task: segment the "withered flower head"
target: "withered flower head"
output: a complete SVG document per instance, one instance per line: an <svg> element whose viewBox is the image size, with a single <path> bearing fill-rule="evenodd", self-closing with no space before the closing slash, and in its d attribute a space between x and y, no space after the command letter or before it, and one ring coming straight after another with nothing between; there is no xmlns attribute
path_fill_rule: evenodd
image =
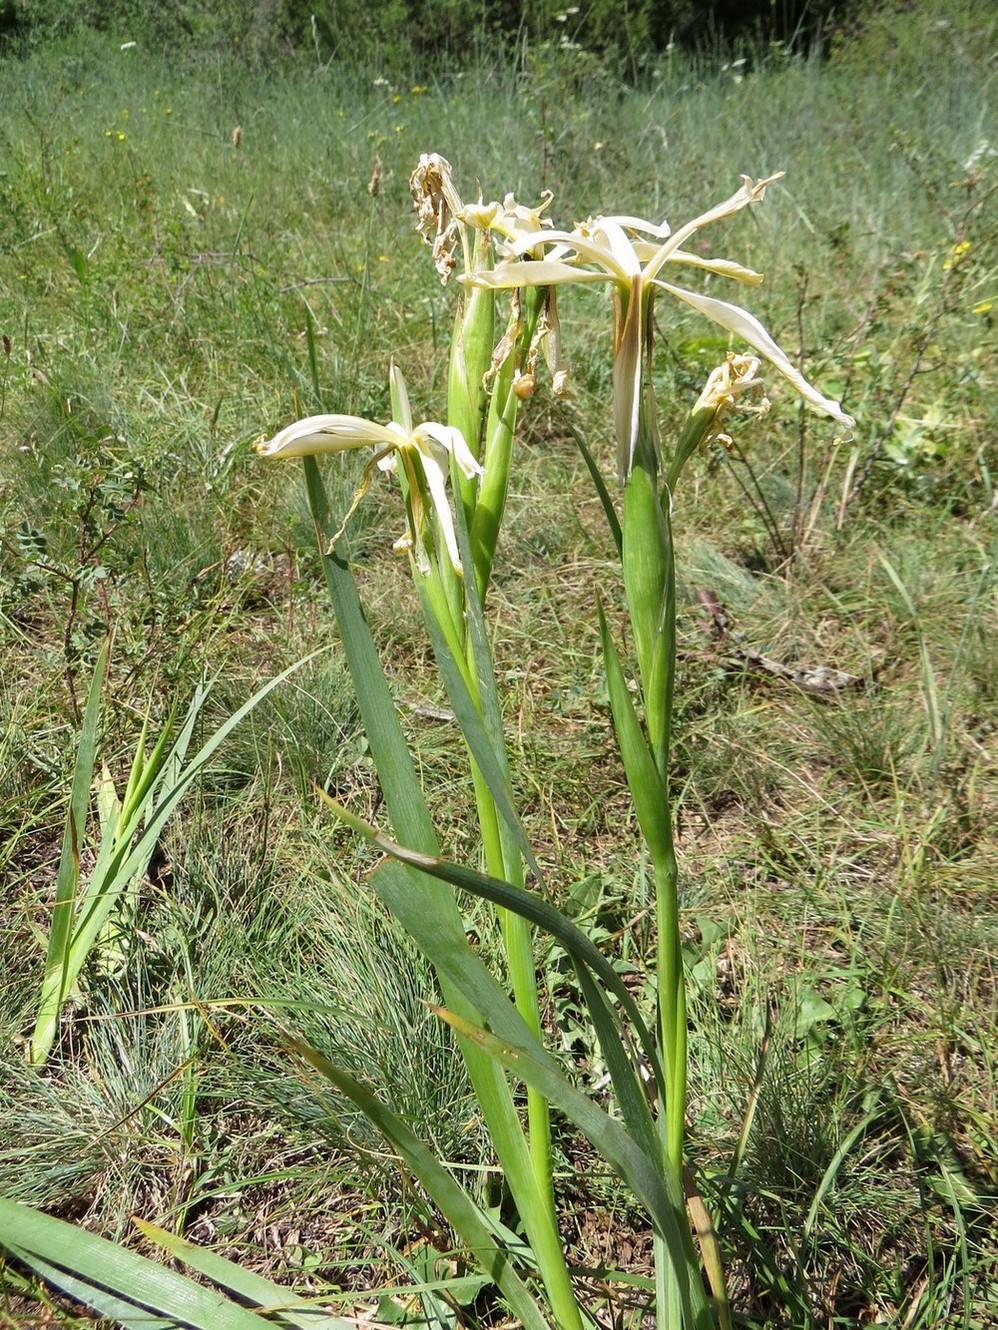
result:
<svg viewBox="0 0 998 1330"><path fill-rule="evenodd" d="M435 265L443 283L448 281L456 265L455 252L459 241L464 242L462 226L464 206L454 186L450 163L440 155L423 153L410 179L410 188L418 218L417 227L426 243L432 247Z"/></svg>

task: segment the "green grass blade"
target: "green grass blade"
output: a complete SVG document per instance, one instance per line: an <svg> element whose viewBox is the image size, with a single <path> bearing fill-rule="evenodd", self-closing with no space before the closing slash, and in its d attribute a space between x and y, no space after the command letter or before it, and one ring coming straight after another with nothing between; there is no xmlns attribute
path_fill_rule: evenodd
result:
<svg viewBox="0 0 998 1330"><path fill-rule="evenodd" d="M306 1044L295 1041L296 1051L357 1106L394 1146L449 1222L468 1252L499 1288L520 1325L527 1330L551 1330L529 1290L511 1265L509 1255L496 1241L491 1226L474 1201L400 1118L351 1076L335 1067L320 1053Z"/></svg>
<svg viewBox="0 0 998 1330"><path fill-rule="evenodd" d="M264 685L214 732L186 767L178 771L176 762L168 758L164 764L167 780L155 789L156 801L138 838L132 844L132 836L145 812L143 805L136 806L128 827L111 829L116 841L113 853L105 859L102 848L98 855L101 873L92 875L84 891L71 934L65 946L58 973L58 989L53 978L45 1009L48 1044L43 1056L36 1056L33 1040L31 1062L44 1061L54 1039L62 1003L79 974L102 928L132 881L144 872L166 824L183 795L232 732L261 701L298 669L321 652L315 652L294 664ZM199 688L191 705L187 719L173 751L174 756L184 750L201 706L208 694L209 689Z"/></svg>
<svg viewBox="0 0 998 1330"><path fill-rule="evenodd" d="M368 741L380 778L393 827L402 839L428 853L435 852L437 840L427 808L354 582L344 557L338 552L323 554L322 564ZM334 527L330 519L329 505L316 460L310 456L303 459L308 497L320 549L326 551Z"/></svg>
<svg viewBox="0 0 998 1330"><path fill-rule="evenodd" d="M64 831L44 972L35 1025L29 1048L29 1061L36 1066L46 1061L57 1036L61 1011L72 982L69 966L80 869L80 856L89 809L90 789L96 757L97 733L101 693L110 651L110 637L101 648L88 695L74 769L70 803Z"/></svg>
<svg viewBox="0 0 998 1330"><path fill-rule="evenodd" d="M182 778L182 764L199 714L211 686L197 685L184 724L169 754L164 753L171 726L169 721L151 753L136 775L134 766L128 810L120 806L116 821L102 841L97 861L82 894L72 943L70 960L74 981L100 930L131 885L145 874L165 822L165 817L152 828L161 805ZM134 840L144 820L146 824L139 839Z"/></svg>
<svg viewBox="0 0 998 1330"><path fill-rule="evenodd" d="M153 1325L178 1326L197 1330L261 1330L261 1318L221 1294L103 1238L6 1198L0 1198L0 1244L57 1287L73 1286L73 1296L79 1296L101 1311L100 1300L110 1297L119 1305L133 1308L133 1325L147 1327L151 1313Z"/></svg>
<svg viewBox="0 0 998 1330"><path fill-rule="evenodd" d="M917 635L923 695L927 715L935 766L942 760L942 743L945 732L945 722L939 696L935 674L917 607L901 577L885 555L881 554L879 561L899 594L911 618Z"/></svg>
<svg viewBox="0 0 998 1330"><path fill-rule="evenodd" d="M167 776L173 771L173 778L157 791L157 800L141 833L129 851L129 837L123 837L119 852L103 882L94 882L87 890L88 902L85 916L80 920L73 938L69 966L75 980L100 930L130 882L144 871L166 824L186 791L232 732L251 711L293 673L321 652L316 652L294 664L264 685L214 732L186 767L178 772L168 759L166 765ZM199 689L192 704L182 735L193 728L198 712L210 689ZM144 811L140 808L134 813L133 822L139 821Z"/></svg>
<svg viewBox="0 0 998 1330"><path fill-rule="evenodd" d="M172 712L166 720L151 753L146 756L143 751L146 730L144 726L136 756L137 762L141 757L141 764L130 777L124 798L121 816L124 822L130 821L140 809L147 806L150 790L164 768L164 755L173 731L174 717ZM199 703L191 709L196 714L200 707ZM200 685L195 694L195 700L201 691ZM178 752L175 744L174 755Z"/></svg>
<svg viewBox="0 0 998 1330"><path fill-rule="evenodd" d="M812 1233L822 1206L844 1162L855 1143L870 1127L883 1111L878 1090L873 1090L867 1095L863 1106L865 1111L863 1115L839 1144L822 1177L816 1191L803 1226L803 1232L806 1238Z"/></svg>
<svg viewBox="0 0 998 1330"><path fill-rule="evenodd" d="M348 1321L305 1299L276 1283L207 1249L196 1245L158 1226L134 1217L133 1222L143 1236L210 1280L214 1284L267 1313L268 1320L300 1330L354 1330L357 1321Z"/></svg>

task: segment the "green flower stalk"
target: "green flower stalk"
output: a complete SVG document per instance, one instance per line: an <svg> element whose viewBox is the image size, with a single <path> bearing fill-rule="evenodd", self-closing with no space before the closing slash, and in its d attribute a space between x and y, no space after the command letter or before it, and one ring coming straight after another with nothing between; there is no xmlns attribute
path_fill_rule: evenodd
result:
<svg viewBox="0 0 998 1330"><path fill-rule="evenodd" d="M424 422L415 426L404 379L394 364L390 373L393 420L385 426L353 416L319 416L296 422L256 448L263 457L308 456L370 446L376 450L333 545L379 469L398 472L407 507L408 533L403 543L412 551L415 581L441 667L450 662L481 726L489 713L498 717L499 707L488 648L468 631L472 594L480 614L497 546L506 496L517 410L539 338L557 328L552 303L543 291L533 292L515 309L505 334L495 347L495 292L469 289L456 317L448 380L448 423ZM464 206L454 186L448 162L437 155L423 155L410 181L422 232L432 246L436 269L446 283L462 256L466 269L490 264L496 236L510 242L542 230L541 212L518 206L510 194L502 204ZM528 1088L526 1141L533 1175L529 1191L515 1196L553 1308L565 1330L581 1330L581 1321L561 1247L554 1198L549 1105L543 1095ZM494 725L490 742L493 777L482 766L483 753L468 747L486 868L492 875L522 888L525 878L522 847L497 802L494 774L508 784L508 767L500 729ZM518 1012L534 1036L541 1035L541 1019L531 925L516 913L500 908L497 913L503 937L509 980ZM455 522L467 532L471 571L463 564ZM452 512L445 490L449 472L458 509ZM491 1128L504 1169L500 1130Z"/></svg>
<svg viewBox="0 0 998 1330"><path fill-rule="evenodd" d="M665 1166L678 1187L682 1180L687 1083L687 1018L681 947L678 883L669 783L676 644L675 572L671 520L674 488L690 455L718 433L725 410L761 388L757 357L732 357L711 377L674 449L663 456L652 375L655 298L661 291L690 306L743 341L783 376L807 404L849 429L855 422L804 378L762 324L744 308L664 280L669 265L685 265L751 286L763 280L761 275L729 259L706 259L685 250L683 244L702 228L761 201L778 174L757 182L744 175L738 192L676 231L634 217L596 217L570 231L551 230L511 245L503 263L465 278L473 287L495 290L537 285L550 289L567 283L612 283L614 304L613 416L618 472L623 486L622 569L643 705L643 731L604 620L601 625L615 727L629 785L651 861L657 902L659 1034L664 1083L658 1118ZM660 1241L657 1246L657 1292L661 1324L679 1326L684 1302L684 1275Z"/></svg>

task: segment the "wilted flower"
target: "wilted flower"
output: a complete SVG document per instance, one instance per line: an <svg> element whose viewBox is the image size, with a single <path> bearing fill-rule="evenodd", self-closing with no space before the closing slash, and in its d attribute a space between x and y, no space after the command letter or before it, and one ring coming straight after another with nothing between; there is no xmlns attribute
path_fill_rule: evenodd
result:
<svg viewBox="0 0 998 1330"><path fill-rule="evenodd" d="M406 386L402 374L393 363L390 370L394 397L399 405L400 420L383 425L357 416L332 414L309 417L288 426L271 439L254 445L260 457L285 458L338 453L368 447L376 449L341 527L333 539L335 543L367 489L375 466L384 471L393 471L401 459L407 482L411 540L418 568L425 573L430 567L425 545L428 504L435 516L451 561L458 572L462 571L453 520L446 491L451 456L466 477L481 475L483 470L472 454L460 430L434 422L422 422L414 427Z"/></svg>
<svg viewBox="0 0 998 1330"><path fill-rule="evenodd" d="M765 394L763 382L760 376L760 361L758 357L729 353L724 363L712 371L694 407L694 412L701 410L711 410L718 416L732 409L761 414L769 410L771 404Z"/></svg>
<svg viewBox="0 0 998 1330"><path fill-rule="evenodd" d="M682 263L747 284L758 284L763 276L730 260L700 257L681 248L685 241L702 228L763 199L767 186L779 178L781 173L757 182L743 175L741 188L732 196L676 231L631 216L596 217L568 232L551 230L518 239L509 248L506 260L494 269L475 272L464 280L493 289L578 282L613 282L616 314L614 338L614 411L620 473L625 477L631 472L644 403L642 386L645 362L651 343L654 293L663 289L748 343L758 354L774 365L808 403L850 429L854 423L837 402L824 397L803 377L761 323L743 308L669 283L661 275L667 264ZM546 258L523 258L541 245L552 247Z"/></svg>
<svg viewBox="0 0 998 1330"><path fill-rule="evenodd" d="M417 226L425 241L432 246L435 265L444 283L448 281L456 264L454 254L459 240L465 247L465 267L470 267L462 221L464 205L454 186L450 163L440 155L422 153L410 179L410 188L418 218Z"/></svg>

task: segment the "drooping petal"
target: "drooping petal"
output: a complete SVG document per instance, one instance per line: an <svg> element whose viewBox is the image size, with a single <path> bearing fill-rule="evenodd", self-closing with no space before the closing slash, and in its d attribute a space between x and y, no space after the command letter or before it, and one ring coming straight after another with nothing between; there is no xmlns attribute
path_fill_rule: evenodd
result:
<svg viewBox="0 0 998 1330"><path fill-rule="evenodd" d="M724 327L747 343L779 371L810 406L834 419L846 429L852 429L856 421L843 411L839 403L823 396L799 372L762 324L752 315L740 307L660 281L656 285L688 304L709 319Z"/></svg>
<svg viewBox="0 0 998 1330"><path fill-rule="evenodd" d="M461 431L455 427L439 424L435 422L423 422L414 433L413 438L419 444L424 437L433 440L453 456L459 468L467 478L484 474L484 468L474 456Z"/></svg>
<svg viewBox="0 0 998 1330"><path fill-rule="evenodd" d="M284 428L270 440L257 442L253 447L260 456L270 458L287 458L318 454L332 454L363 447L376 447L393 446L397 441L394 435L385 427L363 418L347 415L321 415L305 418Z"/></svg>
<svg viewBox="0 0 998 1330"><path fill-rule="evenodd" d="M448 554L455 570L460 573L462 568L457 542L453 518L447 496L447 473L433 443L417 445L426 483ZM417 532L417 543L419 543L419 533Z"/></svg>
<svg viewBox="0 0 998 1330"><path fill-rule="evenodd" d="M526 253L539 244L554 246L561 252L571 250L582 260L596 264L618 281L628 281L637 269L637 264L633 254L633 247L621 230L626 248L618 255L611 248L609 236L600 230L600 218L568 232L552 230L524 238L509 248L509 257L514 258Z"/></svg>
<svg viewBox="0 0 998 1330"><path fill-rule="evenodd" d="M691 235L713 222L727 217L754 203L762 201L767 187L783 176L784 172L779 172L758 182L753 181L751 177L743 175L741 188L728 199L686 224L673 234L660 248L657 255L649 261L645 269L645 276L650 279L655 278L663 266Z"/></svg>
<svg viewBox="0 0 998 1330"><path fill-rule="evenodd" d="M611 271L594 271L556 260L519 260L501 263L491 270L479 270L458 278L462 283L494 289L508 289L529 286L543 286L566 283L591 283L617 279Z"/></svg>

